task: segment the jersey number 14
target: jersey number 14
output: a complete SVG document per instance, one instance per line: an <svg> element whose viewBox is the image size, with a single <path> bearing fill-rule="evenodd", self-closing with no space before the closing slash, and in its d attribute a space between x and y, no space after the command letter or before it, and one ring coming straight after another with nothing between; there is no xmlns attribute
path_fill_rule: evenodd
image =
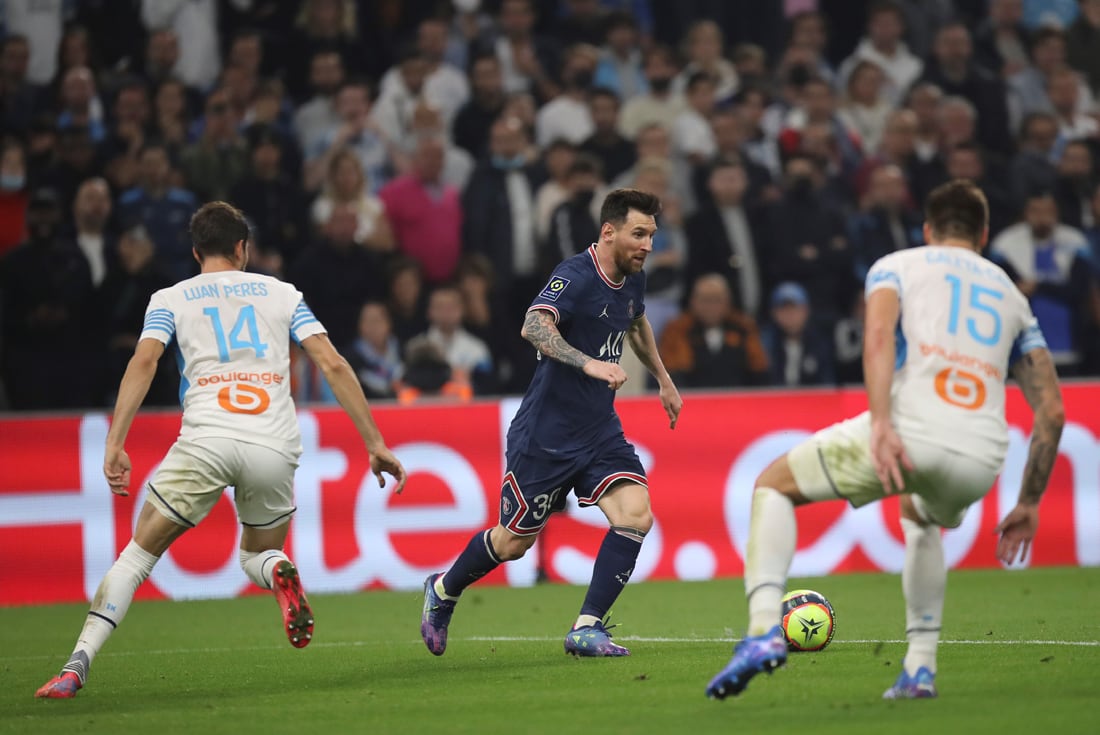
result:
<svg viewBox="0 0 1100 735"><path fill-rule="evenodd" d="M254 305L245 305L240 311L235 323L229 332L227 341L220 314L220 309L216 307L208 307L203 309L203 313L210 318L218 348L220 362L228 362L230 358L230 350L247 349L252 349L255 353L256 358L263 358L269 345L260 340Z"/></svg>
<svg viewBox="0 0 1100 735"><path fill-rule="evenodd" d="M242 307L232 327L229 331L227 339L218 307L208 307L203 310L204 314L210 318L221 362L229 362L231 350L251 349L257 358L263 358L268 348L267 344L260 341L254 306L247 305ZM255 415L265 412L270 404L270 396L263 388L245 383L237 383L223 386L218 393L218 403L223 409L232 413Z"/></svg>

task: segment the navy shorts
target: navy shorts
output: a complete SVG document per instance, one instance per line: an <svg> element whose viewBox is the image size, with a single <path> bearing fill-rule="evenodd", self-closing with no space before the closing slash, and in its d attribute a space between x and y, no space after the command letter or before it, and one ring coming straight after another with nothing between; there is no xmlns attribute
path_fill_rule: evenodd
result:
<svg viewBox="0 0 1100 735"><path fill-rule="evenodd" d="M567 459L539 456L509 454L507 458L508 466L502 485L500 507L500 523L515 535L530 536L540 533L552 513L565 510L568 493L574 492L581 506L595 505L607 490L617 483L627 481L648 487L643 467L633 447L621 435L613 441L601 444L590 453Z"/></svg>

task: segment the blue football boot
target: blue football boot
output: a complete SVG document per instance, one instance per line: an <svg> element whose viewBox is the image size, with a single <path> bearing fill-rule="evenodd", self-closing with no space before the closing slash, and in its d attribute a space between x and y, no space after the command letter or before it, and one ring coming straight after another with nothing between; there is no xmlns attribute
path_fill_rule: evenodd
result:
<svg viewBox="0 0 1100 735"><path fill-rule="evenodd" d="M436 656L442 655L446 651L448 627L457 601L443 599L435 592L434 583L443 574L434 574L428 576L424 584L424 602L420 629L422 637L429 651Z"/></svg>
<svg viewBox="0 0 1100 735"><path fill-rule="evenodd" d="M575 656L594 657L618 657L631 655L629 650L612 642L611 635L603 622L597 620L596 624L571 629L564 639L564 652Z"/></svg>
<svg viewBox="0 0 1100 735"><path fill-rule="evenodd" d="M775 669L785 664L787 657L787 646L781 628L777 625L763 635L745 638L735 646L733 657L724 669L715 676L707 686L706 693L708 697L720 699L738 694L743 691L754 676L763 672L771 673Z"/></svg>
<svg viewBox="0 0 1100 735"><path fill-rule="evenodd" d="M892 687L884 692L883 698L888 700L905 699L936 698L938 694L935 684L935 675L926 667L921 666L917 671L915 675L911 676L903 669Z"/></svg>

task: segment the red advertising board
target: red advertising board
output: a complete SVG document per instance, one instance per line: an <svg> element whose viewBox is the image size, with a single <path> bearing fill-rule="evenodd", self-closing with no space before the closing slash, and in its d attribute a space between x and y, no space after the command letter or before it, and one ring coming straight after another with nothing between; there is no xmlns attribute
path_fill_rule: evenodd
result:
<svg viewBox="0 0 1100 735"><path fill-rule="evenodd" d="M496 523L503 455L503 436L518 402L509 400L461 406L379 407L374 411L389 443L411 473L402 497L379 488L351 423L337 408L300 411L304 452L296 479L296 514L289 549L311 591L417 587L429 572L446 568L474 532ZM627 398L616 402L629 440L635 443L649 477L656 527L647 538L633 580L729 577L742 574L753 480L768 463L814 430L859 412L866 404L861 390L689 395L676 431L670 431L657 398ZM135 480L129 497L111 496L100 471L108 418L101 414L53 418L0 418L0 556L3 560L0 606L86 600L128 539L149 478L178 431L178 414L144 414L136 420L128 446ZM1065 386L1067 424L1050 488L1042 506L1042 526L1028 565L1100 565L1100 383ZM839 571L900 570L904 552L895 501L854 510L839 501L798 510L800 537L792 574L810 576ZM228 495L199 528L187 532L158 564L138 598L229 597L251 591L237 560L237 524ZM983 501L973 506L962 526L945 535L946 555L952 567L995 567L993 526L1014 504L1026 455L1030 413L1018 390L1008 396L1010 446L1003 477ZM579 509L574 504L551 521L537 547L527 557L497 570L485 583L531 584L540 568L552 580L586 583L606 522L597 508Z"/></svg>

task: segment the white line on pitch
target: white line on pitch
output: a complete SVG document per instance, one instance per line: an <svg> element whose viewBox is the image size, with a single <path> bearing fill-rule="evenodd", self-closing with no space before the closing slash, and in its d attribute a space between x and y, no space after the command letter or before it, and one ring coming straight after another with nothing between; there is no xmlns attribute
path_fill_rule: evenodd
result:
<svg viewBox="0 0 1100 735"><path fill-rule="evenodd" d="M1023 640L980 639L982 640L941 640L940 645L1045 645L1083 647L1100 647L1100 641ZM732 643L741 640L736 637L711 637L707 638L677 637L616 636L618 640L642 643ZM549 642L561 640L557 637L491 636L475 636L464 639L471 641L502 642ZM908 641L902 639L834 639L831 644L903 644Z"/></svg>
<svg viewBox="0 0 1100 735"><path fill-rule="evenodd" d="M252 651L269 651L284 650L286 646L268 646L160 649L125 651L109 651L99 654L100 657L110 657L228 653L242 653ZM984 639L980 640L941 640L940 645L1038 645L1076 647L1100 647L1100 641L1032 640L1009 640ZM707 638L619 636L619 640L640 643L701 643L705 644L734 643L741 639L734 637L711 637ZM489 636L473 636L451 640L463 640L471 642L559 642L561 637ZM387 641L339 641L329 642L319 641L311 644L310 648L333 648L362 647L383 644ZM832 645L903 644L905 639L834 639ZM0 661L58 660L63 654L52 655L40 654L21 656L0 656ZM421 641L406 640L405 644L421 644Z"/></svg>

